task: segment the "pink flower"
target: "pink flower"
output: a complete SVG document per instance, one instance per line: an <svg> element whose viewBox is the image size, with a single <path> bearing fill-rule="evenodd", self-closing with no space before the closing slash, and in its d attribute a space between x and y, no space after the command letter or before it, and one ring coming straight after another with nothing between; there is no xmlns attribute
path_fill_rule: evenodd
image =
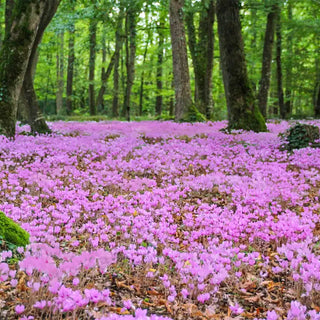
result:
<svg viewBox="0 0 320 320"><path fill-rule="evenodd" d="M233 314L234 313L236 315L238 315L244 312L244 310L237 302L237 304L229 306L229 307Z"/></svg>
<svg viewBox="0 0 320 320"><path fill-rule="evenodd" d="M74 286L78 286L80 282L79 277L78 279L77 277L73 279L73 284Z"/></svg>
<svg viewBox="0 0 320 320"><path fill-rule="evenodd" d="M17 305L15 308L16 315L17 314L22 314L24 312L25 308L25 306L23 305Z"/></svg>
<svg viewBox="0 0 320 320"><path fill-rule="evenodd" d="M47 301L45 300L41 300L43 301L37 301L33 306L34 308L41 309L41 310L45 308L47 304Z"/></svg>

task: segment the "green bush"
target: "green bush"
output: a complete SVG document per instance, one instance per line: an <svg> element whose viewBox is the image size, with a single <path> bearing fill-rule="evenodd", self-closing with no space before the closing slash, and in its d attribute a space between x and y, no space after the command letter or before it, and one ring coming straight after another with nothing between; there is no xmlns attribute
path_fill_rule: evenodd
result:
<svg viewBox="0 0 320 320"><path fill-rule="evenodd" d="M316 126L305 124L297 123L287 130L282 136L286 141L284 145L282 145L282 149L291 151L295 149L299 149L304 148L309 146L314 147L318 147L318 143L317 145L314 141L320 138L319 132L319 128Z"/></svg>

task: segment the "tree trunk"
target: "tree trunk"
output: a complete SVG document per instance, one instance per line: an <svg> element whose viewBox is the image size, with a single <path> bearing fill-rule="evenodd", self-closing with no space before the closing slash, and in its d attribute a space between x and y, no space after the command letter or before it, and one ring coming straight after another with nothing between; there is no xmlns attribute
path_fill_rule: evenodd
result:
<svg viewBox="0 0 320 320"><path fill-rule="evenodd" d="M137 9L136 4L132 3L129 6L126 17L126 33L127 37L126 42L126 66L127 72L126 87L124 101L124 108L125 114L127 121L130 121L130 111L131 93L135 75L135 66L136 44L136 34L137 14L138 10Z"/></svg>
<svg viewBox="0 0 320 320"><path fill-rule="evenodd" d="M96 109L95 98L95 88L94 84L95 76L95 71L96 49L96 42L97 22L93 19L90 20L89 32L90 36L89 43L90 47L89 68L89 106L90 114L91 116L96 115L97 111Z"/></svg>
<svg viewBox="0 0 320 320"><path fill-rule="evenodd" d="M292 81L292 70L293 64L292 66L293 46L293 34L292 25L293 21L292 4L292 0L288 0L288 5L287 9L288 19L289 30L287 30L287 55L286 68L285 95L285 99L286 113L288 117L291 115L293 107L293 102Z"/></svg>
<svg viewBox="0 0 320 320"><path fill-rule="evenodd" d="M253 92L250 86L248 77L244 51L244 47L241 30L241 26L239 12L239 8L240 4L238 0L217 0L217 7L218 28L220 48L221 62L228 113L228 118L229 122L228 129L237 129L252 130L257 132L266 131L266 126L265 121L258 108L255 104L255 100Z"/></svg>
<svg viewBox="0 0 320 320"><path fill-rule="evenodd" d="M270 83L271 69L272 53L274 38L276 20L276 16L277 6L273 5L267 17L267 22L265 34L263 54L261 78L260 83L258 97L259 107L260 111L265 118L267 118L267 106L268 98Z"/></svg>
<svg viewBox="0 0 320 320"><path fill-rule="evenodd" d="M200 13L200 18L198 32L198 40L196 34L194 22L194 15L192 11L189 11L186 18L188 33L188 41L193 63L195 76L195 102L198 110L208 118L211 118L213 104L211 91L212 87L213 56L214 50L214 35L213 30L215 11L215 5L214 0L210 0L207 7L205 0L202 0L202 9Z"/></svg>
<svg viewBox="0 0 320 320"><path fill-rule="evenodd" d="M123 25L123 13L119 15L119 20L115 36L116 42L115 46L116 46L115 51L116 53L114 61L113 85L113 93L112 112L112 116L114 117L118 117L119 113L119 68L120 52L123 45L122 36L121 37Z"/></svg>
<svg viewBox="0 0 320 320"><path fill-rule="evenodd" d="M1 95L0 104L0 133L4 134L9 137L15 137L15 127L18 103L20 94L33 46L45 7L46 1L35 1L17 0L11 19L10 27L8 26L7 32L0 54L0 91Z"/></svg>
<svg viewBox="0 0 320 320"><path fill-rule="evenodd" d="M162 93L163 85L162 78L163 72L163 68L162 63L163 65L164 45L164 27L165 25L164 18L163 14L160 14L160 20L158 32L159 38L158 46L157 63L156 81L157 89L156 101L155 112L156 116L160 117L162 113L162 108L163 100Z"/></svg>
<svg viewBox="0 0 320 320"><path fill-rule="evenodd" d="M56 110L57 114L61 114L63 111L63 102L64 82L64 31L61 31L60 36L60 47L57 54L57 82L56 103Z"/></svg>
<svg viewBox="0 0 320 320"><path fill-rule="evenodd" d="M282 42L281 21L281 13L280 8L278 8L277 13L276 34L276 51L277 73L277 91L278 101L280 112L280 116L283 120L287 118L286 110L284 102L284 97L282 79L282 63L281 59L282 53Z"/></svg>
<svg viewBox="0 0 320 320"><path fill-rule="evenodd" d="M175 97L176 101L175 110L175 121L183 121L188 117L187 115L193 104L191 96L190 79L189 72L187 51L185 33L183 15L184 0L170 0L170 28L172 47L173 71L174 77Z"/></svg>
<svg viewBox="0 0 320 320"><path fill-rule="evenodd" d="M69 41L68 48L69 46L68 59L67 76L66 97L66 111L67 115L71 115L73 111L73 78L74 74L75 52L75 25L73 21L69 33Z"/></svg>

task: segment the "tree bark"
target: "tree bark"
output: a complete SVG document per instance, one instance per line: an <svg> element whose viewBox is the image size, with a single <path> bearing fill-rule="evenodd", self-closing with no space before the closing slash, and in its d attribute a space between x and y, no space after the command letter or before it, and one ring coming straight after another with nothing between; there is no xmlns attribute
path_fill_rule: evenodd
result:
<svg viewBox="0 0 320 320"><path fill-rule="evenodd" d="M228 123L228 130L237 129L252 130L257 132L266 131L266 126L265 121L258 108L255 104L255 100L253 92L250 86L248 77L244 51L244 46L242 37L239 10L240 2L237 0L217 0L217 7L218 28L220 48L221 62L227 104L229 125Z"/></svg>
<svg viewBox="0 0 320 320"><path fill-rule="evenodd" d="M68 48L69 46L68 57L67 76L66 97L66 111L67 115L71 115L73 111L73 82L74 74L75 52L75 26L74 22L72 22L71 27L69 31L69 41Z"/></svg>
<svg viewBox="0 0 320 320"><path fill-rule="evenodd" d="M96 42L97 22L93 19L90 20L89 32L90 36L89 43L90 47L89 68L89 106L90 114L91 116L96 115L97 112L95 100L95 88L94 84L95 76L95 71L96 49Z"/></svg>
<svg viewBox="0 0 320 320"><path fill-rule="evenodd" d="M262 65L261 77L258 96L259 107L260 111L265 118L267 118L267 106L268 98L270 83L271 69L272 53L274 38L275 31L276 17L277 6L273 5L267 17L267 22L265 34L263 54Z"/></svg>
<svg viewBox="0 0 320 320"><path fill-rule="evenodd" d="M187 114L193 104L191 96L190 80L188 62L187 50L183 16L183 12L184 0L170 0L170 28L172 47L173 70L174 78L175 97L176 101L175 110L175 121L182 121L187 118Z"/></svg>
<svg viewBox="0 0 320 320"><path fill-rule="evenodd" d="M212 87L213 56L214 50L214 36L213 29L215 13L215 5L214 0L210 0L207 7L205 1L207 0L202 0L202 9L200 13L200 18L198 30L198 38L197 40L196 29L194 23L194 15L191 10L186 14L186 19L188 34L188 41L193 63L195 76L195 102L198 110L208 118L210 118L212 113L213 104L211 91Z"/></svg>
<svg viewBox="0 0 320 320"><path fill-rule="evenodd" d="M60 115L63 111L63 102L64 82L64 31L61 31L60 36L60 41L59 45L60 45L59 49L57 53L57 83L56 102L56 113Z"/></svg>
<svg viewBox="0 0 320 320"><path fill-rule="evenodd" d="M276 33L276 51L277 73L277 91L278 101L280 112L280 116L283 120L287 118L286 110L284 102L283 84L282 81L282 42L281 21L281 12L279 7L277 11Z"/></svg>
<svg viewBox="0 0 320 320"><path fill-rule="evenodd" d="M10 137L15 137L15 127L18 103L21 90L31 54L43 13L45 9L46 1L17 0L10 21L2 48L0 54L0 133Z"/></svg>

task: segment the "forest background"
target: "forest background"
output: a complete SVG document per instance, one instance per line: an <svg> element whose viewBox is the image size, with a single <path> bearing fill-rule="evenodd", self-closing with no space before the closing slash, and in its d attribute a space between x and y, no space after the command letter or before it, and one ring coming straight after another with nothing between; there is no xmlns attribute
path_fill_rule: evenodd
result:
<svg viewBox="0 0 320 320"><path fill-rule="evenodd" d="M130 112L132 120L157 118L170 119L174 114L174 95L171 45L168 1L104 1L62 1L39 46L34 84L41 111L49 120L70 119L101 119L105 118L126 119L125 101L126 95L130 95ZM265 40L273 13L274 27L270 41L272 53L271 68L271 77L267 113L267 118L299 118L320 117L320 4L317 0L297 1L251 1L241 2L241 23L249 78L257 99L263 72L263 53L266 48ZM201 33L202 23L214 1L204 0L199 1L185 0L184 17L187 38L190 76L193 100L197 100L196 77L195 72L197 63L202 63ZM208 119L214 120L227 119L227 113L220 61L218 33L213 4L211 21L213 46L212 81L210 109L206 115ZM5 5L1 5L1 35L4 36ZM131 76L132 84L131 92L127 92L128 80ZM132 75L127 76L131 72L128 68L129 63L133 63ZM134 56L130 62L128 56L133 52ZM281 90L283 97L281 102Z"/></svg>

